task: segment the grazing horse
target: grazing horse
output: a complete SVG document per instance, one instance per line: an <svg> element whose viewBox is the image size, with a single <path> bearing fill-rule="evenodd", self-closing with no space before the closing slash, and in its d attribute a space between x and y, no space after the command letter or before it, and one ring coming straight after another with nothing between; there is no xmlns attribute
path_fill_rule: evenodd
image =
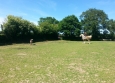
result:
<svg viewBox="0 0 115 83"><path fill-rule="evenodd" d="M84 34L82 34L79 36L83 38L82 39L84 42L85 43L86 39L90 45L90 40L92 37L92 35L88 36L84 36Z"/></svg>

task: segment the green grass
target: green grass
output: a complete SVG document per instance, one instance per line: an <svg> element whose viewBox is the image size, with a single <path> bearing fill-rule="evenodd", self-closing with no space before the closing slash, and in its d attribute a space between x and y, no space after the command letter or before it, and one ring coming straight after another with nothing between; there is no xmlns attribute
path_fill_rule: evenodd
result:
<svg viewBox="0 0 115 83"><path fill-rule="evenodd" d="M115 42L111 41L92 41L92 43L90 44L84 44L80 41L49 41L45 42L36 42L35 45L23 44L16 44L4 46L0 46L0 83L115 83Z"/></svg>

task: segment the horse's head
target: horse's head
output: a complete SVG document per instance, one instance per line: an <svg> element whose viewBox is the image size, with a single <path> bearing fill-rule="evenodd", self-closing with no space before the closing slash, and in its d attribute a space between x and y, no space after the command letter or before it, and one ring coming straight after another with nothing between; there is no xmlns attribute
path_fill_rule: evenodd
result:
<svg viewBox="0 0 115 83"><path fill-rule="evenodd" d="M81 33L80 36L81 38Z"/></svg>
<svg viewBox="0 0 115 83"><path fill-rule="evenodd" d="M84 34L80 34L80 37L84 36L82 35Z"/></svg>

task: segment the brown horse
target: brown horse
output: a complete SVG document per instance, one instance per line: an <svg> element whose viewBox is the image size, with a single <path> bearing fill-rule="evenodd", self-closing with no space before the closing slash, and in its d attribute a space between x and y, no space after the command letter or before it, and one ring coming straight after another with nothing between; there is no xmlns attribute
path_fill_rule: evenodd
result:
<svg viewBox="0 0 115 83"><path fill-rule="evenodd" d="M90 41L92 37L92 35L88 36L84 36L84 34L82 34L79 36L83 38L81 39L85 42L83 43L87 43L84 41L88 41L89 45L90 43Z"/></svg>

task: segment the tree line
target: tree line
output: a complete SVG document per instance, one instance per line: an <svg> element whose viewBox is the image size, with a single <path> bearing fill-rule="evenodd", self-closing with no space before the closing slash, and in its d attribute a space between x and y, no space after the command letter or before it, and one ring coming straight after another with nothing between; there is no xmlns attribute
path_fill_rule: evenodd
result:
<svg viewBox="0 0 115 83"><path fill-rule="evenodd" d="M80 15L80 19L74 15L69 15L64 18L60 21L59 21L53 17L41 17L38 22L38 25L36 25L33 23L20 17L11 15L8 15L5 21L1 26L2 31L0 31L0 42L14 42L21 41L25 42L32 38L37 41L50 40L65 39L74 40L78 40L80 39L79 36L81 32L81 31L86 32L90 35L92 35L94 41L95 40L106 39L110 39L114 40L115 38L115 20L111 19L109 19L107 14L102 10L97 9L93 8L91 8L87 10ZM105 30L102 35L99 30L100 28L104 30ZM105 29L107 29L111 32L109 34L107 33Z"/></svg>

